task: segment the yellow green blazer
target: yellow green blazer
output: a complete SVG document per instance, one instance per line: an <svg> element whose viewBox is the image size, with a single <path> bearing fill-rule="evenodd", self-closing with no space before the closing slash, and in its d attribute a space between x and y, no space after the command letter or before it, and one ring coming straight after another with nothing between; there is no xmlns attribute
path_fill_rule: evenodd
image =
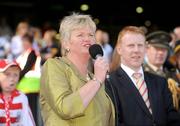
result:
<svg viewBox="0 0 180 126"><path fill-rule="evenodd" d="M82 76L78 71L76 67L66 58L62 57L63 58L54 58L48 59L42 68L41 82L40 87L40 98L41 112L43 120L45 126L115 126L115 116L114 107L109 97L105 92L103 84L95 96L86 108L83 105L82 100L79 94L79 89L87 82L86 77Z"/></svg>

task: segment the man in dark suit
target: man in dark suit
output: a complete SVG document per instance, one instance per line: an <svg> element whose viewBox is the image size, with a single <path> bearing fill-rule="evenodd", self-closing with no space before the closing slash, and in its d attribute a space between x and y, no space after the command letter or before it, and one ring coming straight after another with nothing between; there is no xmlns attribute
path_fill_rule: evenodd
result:
<svg viewBox="0 0 180 126"><path fill-rule="evenodd" d="M145 73L142 67L146 50L145 40L146 41L144 33L138 27L132 26L126 26L119 34L117 44L115 48L116 54L120 56L119 66L116 70L110 73L110 77L106 81L106 90L112 99L114 103L116 111L116 125L119 126L121 125L146 126L158 125L165 126L175 125L180 126L180 116L174 108L173 106L172 97L170 92L167 86L167 82L165 78L149 73Z"/></svg>

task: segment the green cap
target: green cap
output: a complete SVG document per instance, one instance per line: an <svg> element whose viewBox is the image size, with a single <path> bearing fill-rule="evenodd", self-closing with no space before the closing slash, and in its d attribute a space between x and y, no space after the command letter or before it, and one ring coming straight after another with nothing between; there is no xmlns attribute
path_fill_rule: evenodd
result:
<svg viewBox="0 0 180 126"><path fill-rule="evenodd" d="M156 32L149 33L146 37L147 43L152 45L153 46L161 48L165 48L170 49L169 43L172 39L169 33L168 33L164 31L154 31Z"/></svg>

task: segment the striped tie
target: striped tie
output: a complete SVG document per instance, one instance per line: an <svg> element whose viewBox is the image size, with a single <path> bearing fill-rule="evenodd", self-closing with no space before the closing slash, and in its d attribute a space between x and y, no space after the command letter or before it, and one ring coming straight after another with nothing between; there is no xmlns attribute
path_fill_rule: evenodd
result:
<svg viewBox="0 0 180 126"><path fill-rule="evenodd" d="M134 79L136 83L138 89L145 103L151 114L152 114L152 111L148 97L148 92L146 84L141 73L134 73L132 76Z"/></svg>

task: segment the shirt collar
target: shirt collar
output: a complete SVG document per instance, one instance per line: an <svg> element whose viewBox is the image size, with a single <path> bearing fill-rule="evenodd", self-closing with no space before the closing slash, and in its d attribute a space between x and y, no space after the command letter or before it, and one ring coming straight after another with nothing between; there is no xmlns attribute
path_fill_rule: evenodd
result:
<svg viewBox="0 0 180 126"><path fill-rule="evenodd" d="M15 89L13 92L12 90L11 97L15 97L20 95L19 91ZM1 92L0 94L0 98L3 98L3 94Z"/></svg>
<svg viewBox="0 0 180 126"><path fill-rule="evenodd" d="M121 63L121 68L127 73L129 77L132 77L133 73L134 73L136 72L127 66ZM141 66L138 72L139 74L140 72L143 76L144 78L144 74L143 71L142 66Z"/></svg>
<svg viewBox="0 0 180 126"><path fill-rule="evenodd" d="M152 64L148 62L147 63L156 73L159 69L162 70L163 70L163 67L161 67L159 68Z"/></svg>

